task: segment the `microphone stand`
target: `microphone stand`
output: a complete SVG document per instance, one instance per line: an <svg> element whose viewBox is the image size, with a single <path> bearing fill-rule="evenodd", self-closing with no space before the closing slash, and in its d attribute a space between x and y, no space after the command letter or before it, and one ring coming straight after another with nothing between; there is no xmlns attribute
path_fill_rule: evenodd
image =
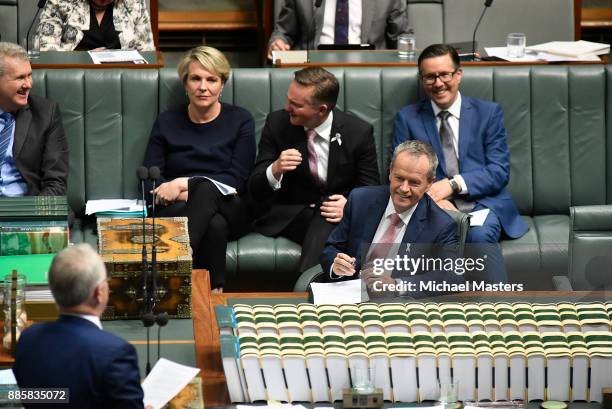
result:
<svg viewBox="0 0 612 409"><path fill-rule="evenodd" d="M472 55L473 61L477 61L479 60L476 55L476 34L480 24L485 14L487 9L492 5L493 0L485 0L484 7L473 33L472 44Z"/></svg>
<svg viewBox="0 0 612 409"><path fill-rule="evenodd" d="M160 176L160 171L158 167L154 166L149 169L149 176L152 181L153 192L152 209L152 227L153 231L152 238L152 250L151 248L152 255L151 268L152 284L151 289L152 289L150 297L151 297L151 306L150 311L152 312L154 308L156 303L157 291L157 260L156 237L156 221L155 223L156 215L156 205L155 201L156 197L155 190L156 186L156 182Z"/></svg>

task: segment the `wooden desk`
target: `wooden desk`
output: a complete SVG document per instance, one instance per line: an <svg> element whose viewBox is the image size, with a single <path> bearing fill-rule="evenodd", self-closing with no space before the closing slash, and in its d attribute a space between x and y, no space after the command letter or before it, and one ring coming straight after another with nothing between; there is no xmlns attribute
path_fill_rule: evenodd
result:
<svg viewBox="0 0 612 409"><path fill-rule="evenodd" d="M194 270L192 285L194 335L196 343L196 364L202 370L203 386L203 391L206 407L230 405L220 354L219 332L214 313L214 305L228 305L242 299L246 302L261 299L263 304L273 299L278 299L282 302L289 302L294 299L296 303L303 302L307 297L307 293L235 293L211 294L209 276L206 270ZM502 302L523 301L548 303L557 302L561 300L573 302L585 301L608 300L612 299L612 292L577 291L566 292L527 291L518 293L502 292L475 292L463 293L435 298L436 302L448 301L481 302L494 300Z"/></svg>
<svg viewBox="0 0 612 409"><path fill-rule="evenodd" d="M41 52L39 58L31 60L31 64L33 69L46 68L58 69L73 68L90 68L99 69L120 68L143 69L151 68L156 69L164 66L163 56L160 51L140 52L141 55L147 60L148 64L134 64L128 63L106 64L93 64L89 55L86 51L47 51Z"/></svg>
<svg viewBox="0 0 612 409"><path fill-rule="evenodd" d="M309 62L305 63L275 63L274 66L279 68L292 67L318 66L331 67L416 67L418 57L418 53L410 58L406 59L400 59L397 54L397 50L376 50L354 51L314 51L309 51ZM467 66L495 66L538 65L544 65L551 64L545 61L525 62L493 61L462 61L462 65ZM570 62L561 64L605 64L608 60L607 56L604 56L601 61Z"/></svg>

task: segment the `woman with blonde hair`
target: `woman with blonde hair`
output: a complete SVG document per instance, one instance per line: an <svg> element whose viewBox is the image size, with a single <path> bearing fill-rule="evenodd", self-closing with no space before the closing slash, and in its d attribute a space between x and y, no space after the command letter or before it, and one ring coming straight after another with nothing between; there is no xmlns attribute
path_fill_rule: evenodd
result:
<svg viewBox="0 0 612 409"><path fill-rule="evenodd" d="M146 167L156 166L160 168L162 180L155 190L160 216L187 216L194 268L207 268L211 274L211 288L221 290L225 279L225 253L228 241L245 233L248 225L246 206L241 196L245 189L247 179L253 166L255 157L255 132L254 121L248 110L221 102L219 98L230 75L230 66L224 55L213 47L200 46L188 51L178 65L178 73L188 97L188 103L160 113L152 129L144 163ZM223 192L228 186L236 190L236 194Z"/></svg>

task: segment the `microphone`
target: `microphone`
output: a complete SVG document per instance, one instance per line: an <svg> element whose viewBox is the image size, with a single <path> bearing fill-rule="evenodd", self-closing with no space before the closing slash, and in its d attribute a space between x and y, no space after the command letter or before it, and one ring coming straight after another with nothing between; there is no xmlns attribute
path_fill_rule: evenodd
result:
<svg viewBox="0 0 612 409"><path fill-rule="evenodd" d="M143 304L145 312L149 312L148 304L149 298L147 289L148 265L146 243L146 232L145 215L146 211L145 188L145 182L149 177L149 172L147 168L141 165L137 170L137 175L140 181L142 206L143 206L142 221L142 259L141 263L143 279Z"/></svg>
<svg viewBox="0 0 612 409"><path fill-rule="evenodd" d="M42 8L44 8L45 4L46 4L46 0L39 0L37 4L37 10L33 19L27 31L26 36L26 46L27 52L30 52L29 43L31 29L32 29L35 22Z"/></svg>
<svg viewBox="0 0 612 409"><path fill-rule="evenodd" d="M147 344L146 355L147 359L146 360L146 375L150 374L151 369L150 356L150 328L154 325L156 321L156 317L152 313L148 312L148 313L143 314L141 320L144 326L147 330Z"/></svg>
<svg viewBox="0 0 612 409"><path fill-rule="evenodd" d="M155 193L153 193L152 208L152 226L153 230L152 241L152 249L151 272L152 282L150 298L151 298L151 305L150 310L152 311L154 307L156 302L157 288L157 262L156 258L157 254L156 247L156 226L155 222L156 214L155 201L156 197ZM156 186L156 182L160 177L160 169L156 166L152 166L149 170L149 177L152 182L153 192L155 191Z"/></svg>
<svg viewBox="0 0 612 409"><path fill-rule="evenodd" d="M162 312L156 316L155 320L158 326L158 330L157 339L158 342L157 347L158 345L157 352L157 359L159 362L160 356L160 349L161 349L160 345L161 345L160 341L161 327L163 327L167 325L169 320L167 312Z"/></svg>
<svg viewBox="0 0 612 409"><path fill-rule="evenodd" d="M315 47L316 26L316 22L315 18L316 10L321 6L322 2L322 0L315 0L314 3L314 7L311 19L312 46L313 47L310 47L310 36L308 36L307 47L307 51L308 51L312 48L314 49Z"/></svg>
<svg viewBox="0 0 612 409"><path fill-rule="evenodd" d="M485 0L484 7L479 19L476 25L473 33L472 46L472 54L474 59L476 59L476 34L480 24L488 7L492 5L493 0Z"/></svg>

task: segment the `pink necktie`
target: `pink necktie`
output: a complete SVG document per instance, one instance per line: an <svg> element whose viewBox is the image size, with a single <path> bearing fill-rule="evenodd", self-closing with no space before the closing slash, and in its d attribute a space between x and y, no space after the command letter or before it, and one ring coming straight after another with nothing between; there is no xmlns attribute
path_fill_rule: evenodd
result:
<svg viewBox="0 0 612 409"><path fill-rule="evenodd" d="M317 163L318 161L317 155L315 149L315 139L317 135L316 131L312 129L307 131L307 137L308 141L307 145L309 156L309 160L308 158L310 172L314 180L317 185L321 185L322 184L321 180L319 176Z"/></svg>
<svg viewBox="0 0 612 409"><path fill-rule="evenodd" d="M377 258L385 258L389 250L391 244L395 243L395 238L399 230L403 224L403 221L397 213L393 213L388 216L390 224L377 243L373 243L374 247L369 256L368 259L370 261Z"/></svg>

